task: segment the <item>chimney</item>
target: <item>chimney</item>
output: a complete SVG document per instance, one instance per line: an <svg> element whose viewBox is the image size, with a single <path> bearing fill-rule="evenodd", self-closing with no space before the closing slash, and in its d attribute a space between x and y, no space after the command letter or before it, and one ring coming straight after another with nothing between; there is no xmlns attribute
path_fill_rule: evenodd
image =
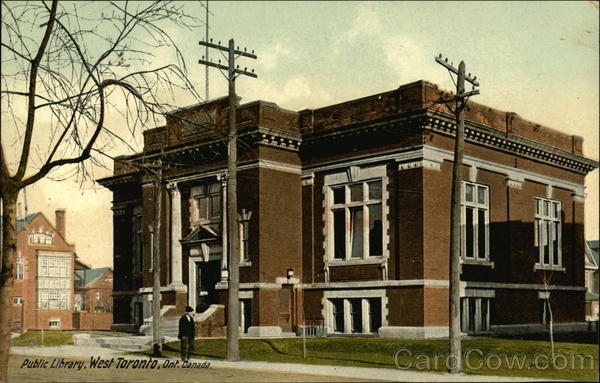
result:
<svg viewBox="0 0 600 383"><path fill-rule="evenodd" d="M56 210L55 211L55 225L56 229L64 239L65 238L65 216L66 212L65 209L58 209Z"/></svg>

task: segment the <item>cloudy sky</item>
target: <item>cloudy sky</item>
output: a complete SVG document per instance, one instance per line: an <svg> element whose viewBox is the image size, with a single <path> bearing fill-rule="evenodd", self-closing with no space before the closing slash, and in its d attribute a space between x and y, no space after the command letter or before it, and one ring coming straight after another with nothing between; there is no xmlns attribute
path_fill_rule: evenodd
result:
<svg viewBox="0 0 600 383"><path fill-rule="evenodd" d="M345 2L210 2L210 36L224 43L233 36L237 45L255 50L259 60L240 60L240 66L255 69L259 79L239 78L236 89L245 103L259 98L274 102L283 107L296 110L308 107L318 107L393 89L402 84L421 79L431 81L447 89L454 88L446 70L434 62L434 57L441 52L456 63L464 59L468 71L479 77L481 95L476 96L476 101L496 108L515 112L525 118L562 131L585 137L584 152L587 157L598 159L598 81L598 2ZM97 185L89 184L80 185L70 179L60 182L44 181L27 189L29 211L43 211L52 221L54 208L67 207L67 235L76 244L79 257L95 267L112 265L112 229L111 194ZM196 61L205 53L197 43L206 34L202 26L195 31L171 30L170 35L183 51L194 84L204 96L205 71ZM586 239L598 239L598 170L587 176ZM226 81L214 68L209 77L210 99L226 95ZM188 11L204 19L204 10L200 2L185 2ZM178 101L182 107L196 101L183 98ZM106 170L97 170L96 177L109 176ZM141 135L131 142L139 149ZM169 62L173 57L161 56L160 62Z"/></svg>

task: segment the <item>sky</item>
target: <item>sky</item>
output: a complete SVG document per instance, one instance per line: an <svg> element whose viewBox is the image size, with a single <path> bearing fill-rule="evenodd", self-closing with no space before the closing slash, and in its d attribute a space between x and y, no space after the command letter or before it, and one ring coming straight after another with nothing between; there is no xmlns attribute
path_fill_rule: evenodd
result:
<svg viewBox="0 0 600 383"><path fill-rule="evenodd" d="M584 155L597 161L599 157L598 2L579 1L563 2L423 2L333 2L220 2L209 2L209 32L214 41L224 44L232 37L237 45L256 51L257 60L239 59L240 67L253 68L258 75L257 79L241 77L235 82L243 103L258 99L270 101L292 110L324 106L394 89L403 84L422 79L435 83L448 90L454 87L447 71L433 61L440 52L455 63L464 60L468 71L479 78L481 94L474 101L499 109L515 112L522 117L567 133L584 137ZM53 221L55 208L67 208L67 238L76 244L78 257L95 267L112 266L112 229L111 192L91 182L80 184L71 178L60 182L45 180L27 189L28 211L41 211ZM171 29L168 34L182 50L193 83L204 96L205 68L197 63L205 50L197 42L205 37L205 30L202 26L192 31ZM598 239L598 169L586 177L586 240ZM209 99L226 95L227 82L216 69L209 69ZM204 20L203 2L183 2L187 12ZM158 55L155 65L174 61L174 55ZM182 95L177 104L183 106L198 102ZM110 175L110 170L96 168L94 176L98 178ZM142 146L139 131L130 144L139 150ZM118 125L117 116L109 116L108 121Z"/></svg>

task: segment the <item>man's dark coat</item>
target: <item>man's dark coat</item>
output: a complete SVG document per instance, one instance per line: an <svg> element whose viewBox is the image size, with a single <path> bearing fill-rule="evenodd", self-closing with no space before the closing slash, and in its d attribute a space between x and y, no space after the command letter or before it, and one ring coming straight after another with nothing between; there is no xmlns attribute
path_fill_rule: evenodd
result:
<svg viewBox="0 0 600 383"><path fill-rule="evenodd" d="M188 337L188 339L195 339L195 326L193 318L187 314L183 314L179 321L179 327L178 338L180 339L183 337Z"/></svg>

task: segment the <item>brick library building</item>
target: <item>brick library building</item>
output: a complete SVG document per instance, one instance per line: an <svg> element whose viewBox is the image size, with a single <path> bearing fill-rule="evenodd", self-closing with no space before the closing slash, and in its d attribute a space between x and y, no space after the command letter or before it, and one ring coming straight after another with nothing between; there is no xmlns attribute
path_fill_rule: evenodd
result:
<svg viewBox="0 0 600 383"><path fill-rule="evenodd" d="M318 326L325 335L376 335L386 337L430 338L448 336L450 209L455 119L449 108L439 101L450 94L423 80L386 92L322 108L291 111L265 101L248 102L237 107L239 223L227 222L227 97L183 108L167 114L165 126L145 131L143 153L116 158L113 176L98 181L113 192L114 232L114 328L136 332L152 315L152 238L160 235L161 306L163 318L180 316L187 304L196 309L197 334L222 334L227 304L229 258L240 257L240 333L252 336L275 336L301 333L304 326ZM493 334L544 331L552 313L555 331L577 329L585 320L584 177L599 165L582 154L582 137L568 135L526 120L513 113L470 102L466 114L462 192L461 259L461 324L464 334ZM160 159L164 162L164 193L156 197L152 181L132 164ZM239 255L228 251L227 226L238 223L242 241ZM155 198L162 198L160 233L152 231Z"/></svg>

